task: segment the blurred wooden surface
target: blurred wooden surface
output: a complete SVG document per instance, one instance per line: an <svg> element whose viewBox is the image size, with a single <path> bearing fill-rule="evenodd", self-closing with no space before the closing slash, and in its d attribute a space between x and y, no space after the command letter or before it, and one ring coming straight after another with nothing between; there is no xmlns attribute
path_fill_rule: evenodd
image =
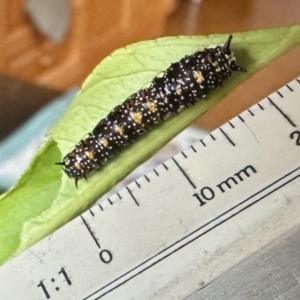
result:
<svg viewBox="0 0 300 300"><path fill-rule="evenodd" d="M75 0L70 1L71 5L71 21L67 36L61 44L52 43L36 29L25 10L25 0L16 0L12 1L0 0L0 72L10 76L57 89L67 89L75 85L80 85L85 78L99 61L115 49L136 41L153 38L162 35L167 17L174 8L175 0L116 0L112 1L100 0L95 1Z"/></svg>
<svg viewBox="0 0 300 300"><path fill-rule="evenodd" d="M220 0L204 0L200 1L184 0L177 0L178 5L176 10L169 18L166 29L166 33L170 35L191 34L206 34L235 32L282 26L291 25L300 22L300 4L299 0L288 0L284 1L280 0L228 0L224 1Z"/></svg>
<svg viewBox="0 0 300 300"><path fill-rule="evenodd" d="M177 9L169 18L166 29L166 35L183 35L188 34L192 35L197 34L229 33L290 25L300 23L300 1L298 0L228 0L205 0L201 1L179 0ZM200 126L211 130L221 125L230 119L290 81L300 75L300 46L281 57L256 74L198 119L197 124Z"/></svg>

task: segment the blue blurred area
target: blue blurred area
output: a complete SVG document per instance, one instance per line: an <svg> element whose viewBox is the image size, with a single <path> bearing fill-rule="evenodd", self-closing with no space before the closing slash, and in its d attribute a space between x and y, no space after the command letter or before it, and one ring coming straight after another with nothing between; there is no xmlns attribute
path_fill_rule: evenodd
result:
<svg viewBox="0 0 300 300"><path fill-rule="evenodd" d="M77 93L78 89L74 89L55 99L35 113L34 115L8 137L1 141L0 146L0 189L6 190L15 184L18 178L28 165L41 143L45 140L45 136L49 129L60 117L64 112L70 103L75 97Z"/></svg>

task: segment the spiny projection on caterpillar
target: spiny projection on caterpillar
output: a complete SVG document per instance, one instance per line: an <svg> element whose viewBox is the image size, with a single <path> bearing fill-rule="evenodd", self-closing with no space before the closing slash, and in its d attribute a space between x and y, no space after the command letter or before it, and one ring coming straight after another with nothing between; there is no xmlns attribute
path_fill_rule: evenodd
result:
<svg viewBox="0 0 300 300"><path fill-rule="evenodd" d="M179 112L184 108L193 105L198 101L207 96L209 92L221 85L225 80L229 79L234 71L238 71L245 72L246 70L236 65L236 58L230 47L232 36L231 34L227 41L223 46L219 46L198 51L192 55L186 56L179 61L173 64L163 72L159 73L147 86L141 89L127 98L122 104L117 106L108 114L106 118L102 119L92 131L76 145L74 149L64 157L63 162L56 163L62 166L63 170L70 178L74 178L76 187L79 179L86 178L88 174L104 165L113 157L126 147L135 141L143 134L170 117L170 116Z"/></svg>

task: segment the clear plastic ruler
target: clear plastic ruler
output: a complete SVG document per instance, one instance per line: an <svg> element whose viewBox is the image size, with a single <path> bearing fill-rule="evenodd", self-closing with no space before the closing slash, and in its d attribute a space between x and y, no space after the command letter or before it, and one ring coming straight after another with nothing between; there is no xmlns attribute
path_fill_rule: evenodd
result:
<svg viewBox="0 0 300 300"><path fill-rule="evenodd" d="M247 257L300 223L300 77L283 87L188 148L129 185L102 203L92 208L4 265L0 269L0 299L11 300L27 299L34 300L51 299L55 300L134 299L182 299L234 266Z"/></svg>

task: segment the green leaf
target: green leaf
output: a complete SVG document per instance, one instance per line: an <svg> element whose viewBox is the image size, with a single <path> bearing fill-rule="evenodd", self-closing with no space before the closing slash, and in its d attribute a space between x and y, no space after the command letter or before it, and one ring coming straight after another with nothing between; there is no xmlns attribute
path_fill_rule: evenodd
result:
<svg viewBox="0 0 300 300"><path fill-rule="evenodd" d="M238 85L272 60L300 43L300 25L289 27L233 34L232 48L236 54L238 64L248 70L245 74L237 73L221 88L210 94L207 100L201 101L191 108L165 122L125 151L101 170L90 176L87 182L79 181L79 189L75 188L74 181L69 179L53 162L59 162L84 135L93 129L100 119L105 117L110 110L122 102L130 95L138 90L158 73L168 67L171 62L177 61L184 56L209 46L224 44L229 35L221 35L185 37L172 37L137 43L118 50L102 61L94 70L84 83L82 89L63 117L53 128L47 141L38 152L28 169L22 176L16 186L0 198L0 264L52 232L91 206L93 202L117 183L141 163L146 160L211 106L227 94Z"/></svg>

